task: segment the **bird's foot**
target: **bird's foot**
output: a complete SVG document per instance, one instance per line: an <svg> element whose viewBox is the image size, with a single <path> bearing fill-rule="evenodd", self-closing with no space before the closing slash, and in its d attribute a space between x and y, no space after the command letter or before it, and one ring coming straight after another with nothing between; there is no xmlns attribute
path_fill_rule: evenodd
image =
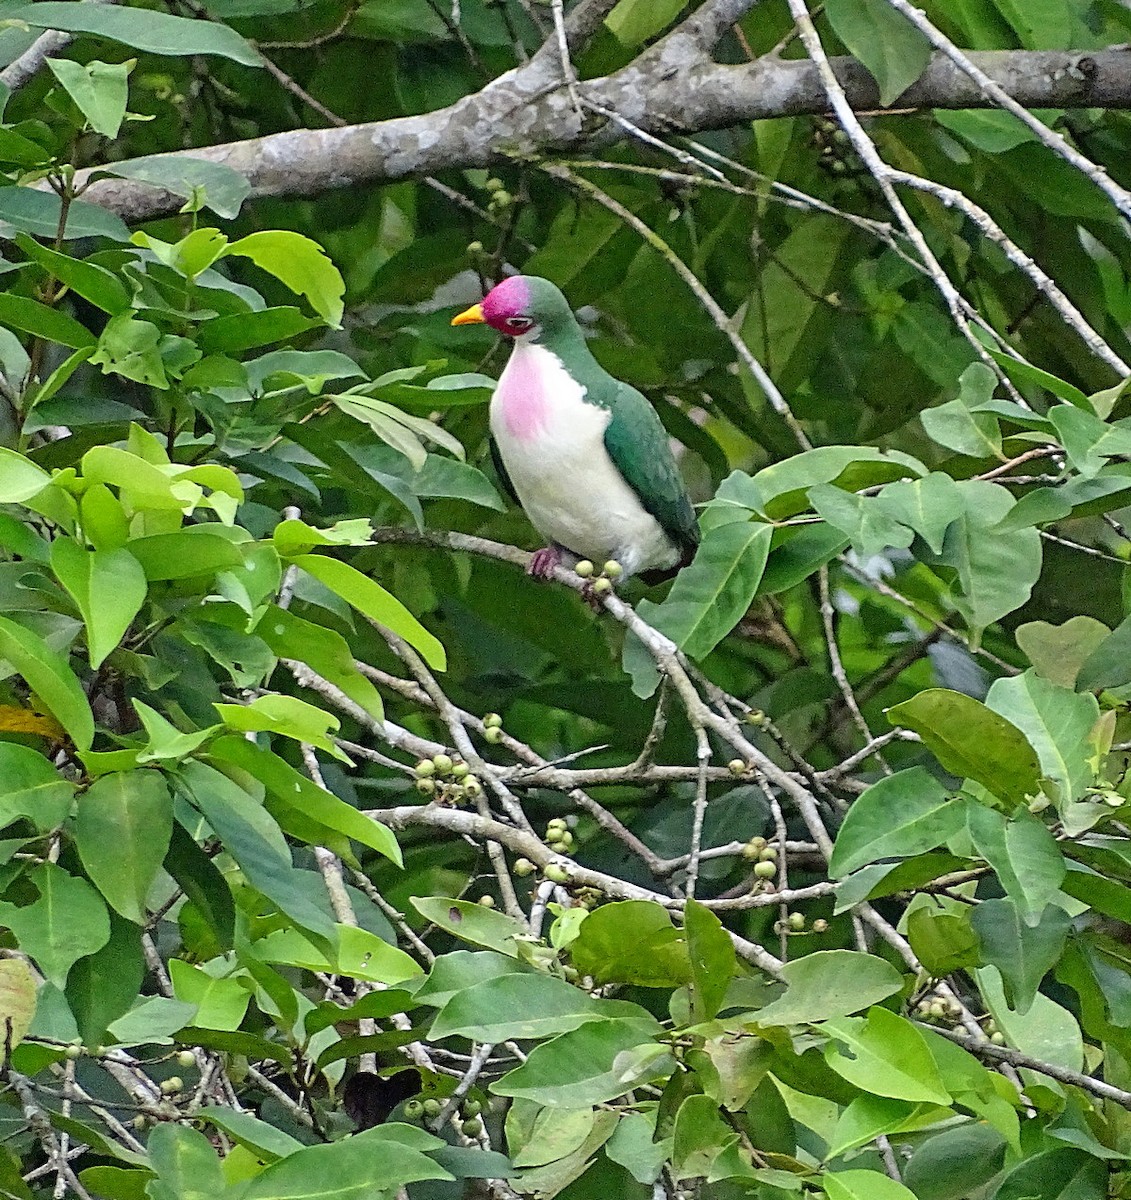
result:
<svg viewBox="0 0 1131 1200"><path fill-rule="evenodd" d="M554 569L562 564L563 560L561 551L559 547L553 545L542 548L534 553L526 569L527 574L537 578L548 579L552 578Z"/></svg>

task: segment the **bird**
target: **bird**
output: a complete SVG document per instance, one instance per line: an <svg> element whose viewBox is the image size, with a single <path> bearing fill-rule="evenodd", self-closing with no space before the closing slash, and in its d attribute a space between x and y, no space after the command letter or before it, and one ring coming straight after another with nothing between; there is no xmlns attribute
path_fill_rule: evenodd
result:
<svg viewBox="0 0 1131 1200"><path fill-rule="evenodd" d="M637 574L662 576L689 562L700 539L697 519L659 417L643 394L606 372L592 355L570 305L556 284L539 276L515 275L504 279L480 301L453 317L452 326L485 323L514 343L490 402L490 430L504 480L547 545L532 556L527 572L548 579L559 565L575 566L580 560L617 565L621 579Z"/></svg>

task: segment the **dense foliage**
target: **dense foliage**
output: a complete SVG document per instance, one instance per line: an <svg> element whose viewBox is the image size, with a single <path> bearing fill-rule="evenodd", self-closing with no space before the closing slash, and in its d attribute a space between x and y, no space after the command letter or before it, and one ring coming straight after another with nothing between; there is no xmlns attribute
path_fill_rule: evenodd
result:
<svg viewBox="0 0 1131 1200"><path fill-rule="evenodd" d="M617 114L586 112L618 134L588 156L499 157L493 167L288 201L259 197L232 166L167 152L316 125L388 120L449 105L551 47L562 6L491 0L212 0L167 11L53 2L1 6L0 57L17 66L46 45L54 57L13 75L0 126L0 443L0 1012L5 1028L0 1186L5 1195L157 1200L491 1196L876 1200L1088 1200L1131 1195L1130 575L1131 123L1115 109L1020 110L899 108L936 48L1012 51L1019 78L1041 51L1096 53L1127 40L1131 14L1116 0L829 0L811 20L802 2L581 0L606 20L576 52L575 96L702 15L724 11L718 61L853 54L874 77L884 109L856 119L832 74L823 77L831 117L784 115L693 137L647 137ZM626 581L592 613L571 570L544 584L522 574L535 536L489 465L485 405L505 352L488 329L451 329L450 316L512 268L551 278L568 293L604 366L649 395L676 443L701 512L702 546L671 585ZM174 192L181 212L131 231L98 179Z"/></svg>

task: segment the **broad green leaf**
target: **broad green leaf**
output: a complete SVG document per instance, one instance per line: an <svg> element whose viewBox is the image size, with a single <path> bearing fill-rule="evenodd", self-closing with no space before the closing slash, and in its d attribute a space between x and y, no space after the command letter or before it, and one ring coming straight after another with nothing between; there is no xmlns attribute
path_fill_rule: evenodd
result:
<svg viewBox="0 0 1131 1200"><path fill-rule="evenodd" d="M20 21L39 28L90 34L119 42L136 49L162 55L217 55L252 67L262 65L262 58L243 38L225 26L214 22L174 16L155 11L110 8L63 0L41 0L34 4L4 5L0 13L5 20Z"/></svg>
<svg viewBox="0 0 1131 1200"><path fill-rule="evenodd" d="M1083 1041L1080 1027L1072 1013L1038 991L1030 1008L1023 1015L1011 1009L1006 1001L1000 975L995 967L989 966L976 971L977 983L990 1013L1010 1045L1037 1059L1075 1071L1082 1070L1084 1058Z"/></svg>
<svg viewBox="0 0 1131 1200"><path fill-rule="evenodd" d="M17 229L34 236L55 239L63 216L61 198L53 192L44 191L28 186L0 187L0 222L8 223ZM121 218L101 206L80 200L73 200L68 207L64 231L64 240L103 236L119 242L129 242L130 231ZM94 346L93 337L83 344Z"/></svg>
<svg viewBox="0 0 1131 1200"><path fill-rule="evenodd" d="M570 946L574 965L583 975L591 975L598 984L613 982L628 983L648 987L673 987L691 981L692 973L686 935L675 928L666 909L652 901L621 901L600 906L583 922L578 937Z"/></svg>
<svg viewBox="0 0 1131 1200"><path fill-rule="evenodd" d="M271 230L251 234L228 246L225 253L249 258L260 268L277 278L294 292L303 296L326 323L336 328L340 325L343 309L344 283L338 270L317 243L295 232L283 230Z"/></svg>
<svg viewBox="0 0 1131 1200"><path fill-rule="evenodd" d="M602 1005L587 993L563 981L544 974L506 974L485 980L453 996L435 1018L431 1028L431 1036L440 1039L455 1035L492 1044L510 1039L527 1040L542 1039L572 1030L589 1021L603 1019Z"/></svg>
<svg viewBox="0 0 1131 1200"><path fill-rule="evenodd" d="M21 1043L29 1028L36 1008L36 981L26 962L21 959L5 959L0 962L0 1028L3 1032L3 1039L6 1050L13 1049Z"/></svg>
<svg viewBox="0 0 1131 1200"><path fill-rule="evenodd" d="M187 1026L192 1025L197 1006L164 996L141 996L131 1009L111 1023L108 1032L115 1040L124 1045L172 1044L172 1036Z"/></svg>
<svg viewBox="0 0 1131 1200"><path fill-rule="evenodd" d="M256 698L246 705L230 704L213 704L222 721L228 728L248 732L273 732L316 747L343 761L348 761L347 756L331 741L331 734L340 729L340 723L334 715L294 697L279 695L265 695Z"/></svg>
<svg viewBox="0 0 1131 1200"><path fill-rule="evenodd" d="M931 688L886 711L892 725L911 729L918 734L946 770L960 777L974 779L995 795L1012 806L1024 803L1026 796L1038 794L1041 771L1038 756L1019 728L970 696L944 688Z"/></svg>
<svg viewBox="0 0 1131 1200"><path fill-rule="evenodd" d="M179 959L169 959L168 968L176 999L195 1006L194 1026L199 1028L234 1031L240 1027L252 995L241 981L235 978L210 974L204 966L191 964Z"/></svg>
<svg viewBox="0 0 1131 1200"><path fill-rule="evenodd" d="M974 458L1001 457L1002 444L999 423L992 413L981 411L982 406L991 398L996 382L991 370L982 363L974 363L969 366L960 378L960 392L958 398L940 406L924 410L920 415L923 426L930 437L941 445L958 453Z"/></svg>
<svg viewBox="0 0 1131 1200"><path fill-rule="evenodd" d="M368 931L354 926L340 925L336 928L336 948L330 953L314 945L293 928L278 930L255 942L255 952L262 961L333 973L386 985L402 983L422 973L418 964L407 954Z"/></svg>
<svg viewBox="0 0 1131 1200"><path fill-rule="evenodd" d="M965 824L965 808L923 767L914 767L897 773L872 785L852 805L838 833L829 868L833 878L842 878L865 864L888 857L911 857L941 845Z"/></svg>
<svg viewBox="0 0 1131 1200"><path fill-rule="evenodd" d="M1057 626L1041 620L1018 625L1015 635L1018 646L1027 656L1037 674L1063 687L1073 688L1083 664L1112 632L1108 627L1093 617L1078 615Z"/></svg>
<svg viewBox="0 0 1131 1200"><path fill-rule="evenodd" d="M66 731L77 749L81 751L91 749L94 733L93 715L85 693L65 658L50 648L43 640L30 630L10 619L0 616L0 658L12 666Z"/></svg>
<svg viewBox="0 0 1131 1200"><path fill-rule="evenodd" d="M952 1099L944 1086L928 1047L915 1026L902 1017L883 1008L873 1007L866 1018L839 1017L825 1022L819 1027L835 1041L825 1048L825 1059L834 1071L866 1092L892 1098L949 1105ZM849 1053L843 1053L835 1043L841 1043Z"/></svg>
<svg viewBox="0 0 1131 1200"><path fill-rule="evenodd" d="M934 120L959 136L976 148L991 154L1000 154L1035 139L1035 134L1016 117L1009 113L995 109L987 110L964 109L955 111L935 110L933 114Z"/></svg>
<svg viewBox="0 0 1131 1200"><path fill-rule="evenodd" d="M524 970L514 957L489 951L476 952L460 950L439 956L433 964L426 980L413 994L417 1002L441 1009L456 994L485 980L508 974L520 972Z"/></svg>
<svg viewBox="0 0 1131 1200"><path fill-rule="evenodd" d="M684 928L692 974L691 985L693 1020L699 1022L713 1018L721 1006L736 968L736 955L733 943L716 915L693 899L689 899L684 911Z"/></svg>
<svg viewBox="0 0 1131 1200"><path fill-rule="evenodd" d="M541 1103L570 1108L579 1108L606 1102L645 1082L670 1074L673 1062L666 1048L655 1040L662 1028L652 1019L635 1018L627 1020L603 1020L591 1022L534 1047L526 1061L491 1085L490 1090L499 1095L527 1098Z"/></svg>
<svg viewBox="0 0 1131 1200"><path fill-rule="evenodd" d="M88 329L66 313L43 304L36 300L7 292L0 292L0 322L4 325L71 348L83 348L95 346L97 339ZM0 219L4 215L0 206Z"/></svg>
<svg viewBox="0 0 1131 1200"><path fill-rule="evenodd" d="M210 530L207 525L185 528L177 532L131 539L126 549L140 564L148 581L165 581L213 575L221 571L237 569L243 565L243 559L238 548L226 538Z"/></svg>
<svg viewBox="0 0 1131 1200"><path fill-rule="evenodd" d="M235 219L252 188L246 176L221 162L214 162L202 157L194 157L191 151L168 154L150 155L102 165L99 170L111 175L156 185L187 200L202 192L205 206L222 218Z"/></svg>
<svg viewBox="0 0 1131 1200"><path fill-rule="evenodd" d="M865 1170L850 1170L824 1174L821 1183L828 1200L916 1200L915 1195L900 1183L877 1171Z"/></svg>
<svg viewBox="0 0 1131 1200"><path fill-rule="evenodd" d="M903 985L903 979L895 968L883 959L856 951L838 949L811 953L787 962L781 969L781 978L787 985L786 993L755 1013L759 1025L786 1025L826 1021L831 1018L845 1016L876 1004L899 991Z"/></svg>
<svg viewBox="0 0 1131 1200"><path fill-rule="evenodd" d="M163 776L158 771L142 769L103 775L79 796L75 825L75 842L85 870L110 905L125 918L138 924L146 923L146 896L168 849L173 825L173 803Z"/></svg>
<svg viewBox="0 0 1131 1200"><path fill-rule="evenodd" d="M625 49L633 49L664 30L685 6L685 0L620 0L605 19L605 24Z"/></svg>
<svg viewBox="0 0 1131 1200"><path fill-rule="evenodd" d="M95 61L84 64L65 59L48 59L46 64L85 117L92 131L111 139L116 138L121 124L125 117L128 97L128 77L135 62L112 64Z"/></svg>
<svg viewBox="0 0 1131 1200"><path fill-rule="evenodd" d="M998 678L986 696L986 705L1020 729L1038 755L1043 774L1057 784L1061 802L1080 800L1096 775L1090 760L1092 752L1087 739L1100 715L1098 703L1093 695L1076 693L1067 687L1052 683L1031 670L1019 676Z"/></svg>
<svg viewBox="0 0 1131 1200"><path fill-rule="evenodd" d="M131 310L111 318L100 335L97 348L89 361L102 367L105 374L117 374L135 382L163 390L169 386L162 350L163 335L160 327L152 322L137 318Z"/></svg>
<svg viewBox="0 0 1131 1200"><path fill-rule="evenodd" d="M0 829L21 817L29 818L37 830L46 832L60 825L70 811L75 785L60 775L50 761L39 752L29 747L11 743L0 743Z"/></svg>
<svg viewBox="0 0 1131 1200"><path fill-rule="evenodd" d="M1004 1162L1007 1146L1006 1141L998 1131L983 1122L969 1122L936 1133L920 1144L904 1168L904 1180L920 1200L960 1200L987 1184L998 1174Z"/></svg>
<svg viewBox="0 0 1131 1200"><path fill-rule="evenodd" d="M50 483L50 476L23 455L4 447L0 447L0 504L21 503L35 496Z"/></svg>
<svg viewBox="0 0 1131 1200"><path fill-rule="evenodd" d="M110 938L104 946L94 953L78 960L68 973L65 990L66 1000L73 1014L84 1045L93 1048L106 1042L108 1027L127 1013L138 999L147 971L142 944L142 930L135 923L110 912Z"/></svg>
<svg viewBox="0 0 1131 1200"><path fill-rule="evenodd" d="M983 963L996 967L1000 973L1007 1001L1012 1009L1022 1015L1028 1012L1042 980L1058 961L1064 948L1071 924L1068 914L1056 904L1046 905L1037 924L1027 924L1011 898L985 900L972 911L971 922L980 942Z"/></svg>
<svg viewBox="0 0 1131 1200"><path fill-rule="evenodd" d="M31 870L26 877L38 893L38 898L23 907L0 901L0 922L12 930L21 949L34 959L45 977L61 989L72 966L78 959L97 952L110 939L110 924L106 908L100 896L90 884L50 862L45 862Z"/></svg>
<svg viewBox="0 0 1131 1200"><path fill-rule="evenodd" d="M443 646L408 610L403 604L378 584L344 562L323 555L305 554L294 559L295 563L368 618L392 630L420 652L430 666L441 671L445 668L446 658Z"/></svg>
<svg viewBox="0 0 1131 1200"><path fill-rule="evenodd" d="M174 1123L163 1123L155 1127L148 1140L147 1147L152 1165L158 1176L146 1189L150 1200L214 1200L225 1193L226 1187L217 1155L207 1138L196 1129Z"/></svg>
<svg viewBox="0 0 1131 1200"><path fill-rule="evenodd" d="M308 317L295 306L278 306L263 310L218 317L202 324L199 333L199 345L205 352L233 354L295 337L320 325L317 318Z"/></svg>
<svg viewBox="0 0 1131 1200"><path fill-rule="evenodd" d="M234 1141L250 1150L259 1158L269 1163L285 1157L301 1149L304 1144L282 1130L259 1119L250 1113L223 1106L208 1106L199 1111L198 1116L230 1136ZM177 960L171 960L170 966L177 964Z"/></svg>
<svg viewBox="0 0 1131 1200"><path fill-rule="evenodd" d="M877 506L892 518L915 531L935 553L941 553L946 531L952 522L962 514L964 507L962 494L952 478L941 472L933 472L923 478L897 482L886 485L876 498Z"/></svg>
<svg viewBox="0 0 1131 1200"><path fill-rule="evenodd" d="M485 908L474 903L437 896L420 897L412 896L409 902L424 918L464 941L485 947L512 958L518 958L514 940L527 937L527 927L511 917Z"/></svg>
<svg viewBox="0 0 1131 1200"><path fill-rule="evenodd" d="M130 298L125 286L116 275L102 266L58 252L21 233L17 235L15 240L22 251L75 293L112 315L117 315L130 307ZM36 404L49 398L54 391L46 384L36 397ZM75 359L75 366L84 359Z"/></svg>
<svg viewBox="0 0 1131 1200"><path fill-rule="evenodd" d="M1128 653L1131 649L1131 617L1125 619L1091 651L1079 667L1075 682L1076 686L1082 689L1097 690L1122 687L1131 681L1131 672L1128 668Z"/></svg>
<svg viewBox="0 0 1131 1200"><path fill-rule="evenodd" d="M936 1105L917 1103L866 1094L857 1097L845 1108L838 1121L826 1153L826 1160L832 1160L882 1135L909 1132L935 1124L946 1119L951 1115L949 1111Z"/></svg>
<svg viewBox="0 0 1131 1200"><path fill-rule="evenodd" d="M1074 406L1089 412L1093 410L1088 398L1080 389L1048 372L1036 367L1011 353L990 349L988 353L1005 371L1013 380L1035 384Z"/></svg>
<svg viewBox="0 0 1131 1200"><path fill-rule="evenodd" d="M913 25L882 0L832 0L826 6L826 14L835 32L851 53L867 67L879 86L881 105L889 106L918 79L929 63L932 51L929 42Z"/></svg>
<svg viewBox="0 0 1131 1200"><path fill-rule="evenodd" d="M190 905L196 920L206 928L211 943L210 952L219 954L231 950L233 945L235 918L233 898L227 881L209 856L188 833L179 821L174 827L164 868L185 893L188 903L181 912L182 920ZM187 819L197 821L196 814L192 813Z"/></svg>
<svg viewBox="0 0 1131 1200"><path fill-rule="evenodd" d="M550 1106L537 1108L532 1128L519 1139L515 1121L508 1121L508 1143L511 1148L515 1167L538 1167L566 1158L583 1146L592 1133L597 1116L595 1108L566 1109ZM520 1101L511 1107L513 1111L524 1102Z"/></svg>
<svg viewBox="0 0 1131 1200"><path fill-rule="evenodd" d="M451 1175L425 1154L387 1137L381 1126L330 1144L304 1147L273 1164L251 1181L243 1195L244 1200L308 1200L313 1194L325 1200L373 1200L376 1181L382 1191L392 1191L415 1181L452 1179Z"/></svg>
<svg viewBox="0 0 1131 1200"><path fill-rule="evenodd" d="M995 1200L1107 1200L1110 1175L1109 1165L1085 1151L1068 1147L1037 1153L1013 1167L995 1193Z"/></svg>
<svg viewBox="0 0 1131 1200"><path fill-rule="evenodd" d="M850 538L854 552L866 561L887 548L907 548L913 541L914 531L890 515L879 502L879 497L857 495L828 484L818 484L810 488L809 495L813 507L826 522Z"/></svg>
<svg viewBox="0 0 1131 1200"><path fill-rule="evenodd" d="M930 975L935 978L943 978L958 970L979 966L979 944L968 914L958 915L922 906L911 910L907 924L908 939L916 956Z"/></svg>
<svg viewBox="0 0 1131 1200"><path fill-rule="evenodd" d="M1121 422L1107 423L1092 413L1070 404L1053 406L1048 415L1058 434L1070 464L1086 478L1093 476L1100 470L1107 458L1131 454L1131 428Z"/></svg>
<svg viewBox="0 0 1131 1200"><path fill-rule="evenodd" d="M57 576L77 605L85 623L90 665L96 669L117 646L145 602L147 589L145 573L135 557L125 549L87 551L70 538L59 537L52 543L51 564Z"/></svg>
<svg viewBox="0 0 1131 1200"><path fill-rule="evenodd" d="M674 1126L671 1171L678 1180L699 1177L711 1179L716 1178L715 1163L726 1151L738 1144L739 1136L733 1128L725 1123L717 1105L708 1095L689 1095L679 1107Z"/></svg>
<svg viewBox="0 0 1131 1200"><path fill-rule="evenodd" d="M1007 894L1014 900L1027 923L1035 924L1047 904L1058 891L1066 872L1065 860L1051 832L1038 818L1023 809L1012 820L983 805L971 803L967 809L968 829L976 849L994 870Z"/></svg>

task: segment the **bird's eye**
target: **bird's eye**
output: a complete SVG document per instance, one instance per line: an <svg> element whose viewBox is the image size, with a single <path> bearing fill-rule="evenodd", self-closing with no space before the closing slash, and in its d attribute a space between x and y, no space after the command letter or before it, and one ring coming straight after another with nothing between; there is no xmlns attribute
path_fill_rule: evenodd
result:
<svg viewBox="0 0 1131 1200"><path fill-rule="evenodd" d="M524 333L530 329L534 323L532 319L527 317L516 316L516 317L507 318L504 323L508 332L519 334Z"/></svg>

